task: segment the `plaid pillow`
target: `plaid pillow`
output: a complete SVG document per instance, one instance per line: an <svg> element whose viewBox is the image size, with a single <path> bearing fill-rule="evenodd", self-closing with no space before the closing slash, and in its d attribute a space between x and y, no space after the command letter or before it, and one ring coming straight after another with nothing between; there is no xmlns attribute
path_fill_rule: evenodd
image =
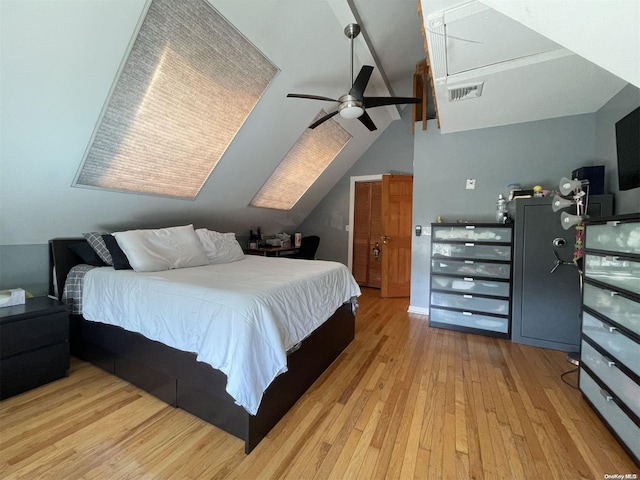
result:
<svg viewBox="0 0 640 480"><path fill-rule="evenodd" d="M83 236L99 257L109 266L113 266L113 260L109 251L102 237L103 233L97 232L91 232L89 233L83 233Z"/></svg>

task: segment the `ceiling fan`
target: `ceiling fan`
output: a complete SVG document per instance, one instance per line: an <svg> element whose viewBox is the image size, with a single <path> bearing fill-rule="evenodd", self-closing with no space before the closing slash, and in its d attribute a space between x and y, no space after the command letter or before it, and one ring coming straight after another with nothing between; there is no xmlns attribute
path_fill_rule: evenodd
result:
<svg viewBox="0 0 640 480"><path fill-rule="evenodd" d="M287 97L335 102L339 104L337 110L327 114L311 124L309 128L314 129L337 114L344 118L351 119L356 118L372 132L377 128L365 109L369 108L400 104L413 104L420 103L423 99L412 97L371 97L363 96L374 67L366 65L362 67L355 80L353 80L353 52L354 48L353 39L358 36L361 30L358 24L353 23L346 26L343 33L351 40L351 87L348 93L336 99L315 95L289 93Z"/></svg>

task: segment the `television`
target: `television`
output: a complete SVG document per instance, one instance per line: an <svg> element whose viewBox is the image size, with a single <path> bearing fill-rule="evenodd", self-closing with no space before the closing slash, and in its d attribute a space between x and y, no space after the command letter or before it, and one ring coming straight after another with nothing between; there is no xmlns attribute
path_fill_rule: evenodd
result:
<svg viewBox="0 0 640 480"><path fill-rule="evenodd" d="M615 123L618 173L619 190L629 190L635 188L640 187L640 106Z"/></svg>

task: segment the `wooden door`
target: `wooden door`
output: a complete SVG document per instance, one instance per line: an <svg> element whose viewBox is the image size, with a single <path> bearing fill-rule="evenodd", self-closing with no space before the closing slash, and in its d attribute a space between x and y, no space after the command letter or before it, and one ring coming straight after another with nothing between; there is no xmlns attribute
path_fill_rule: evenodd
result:
<svg viewBox="0 0 640 480"><path fill-rule="evenodd" d="M381 288L381 267L380 256L376 257L373 251L377 244L380 249L382 232L381 204L382 194L382 185L380 181L371 182L355 182L354 215L352 272L359 285L377 288Z"/></svg>
<svg viewBox="0 0 640 480"><path fill-rule="evenodd" d="M383 175L382 186L382 221L383 239L381 257L382 271L381 297L403 297L410 296L411 267L412 207L413 177L404 175Z"/></svg>

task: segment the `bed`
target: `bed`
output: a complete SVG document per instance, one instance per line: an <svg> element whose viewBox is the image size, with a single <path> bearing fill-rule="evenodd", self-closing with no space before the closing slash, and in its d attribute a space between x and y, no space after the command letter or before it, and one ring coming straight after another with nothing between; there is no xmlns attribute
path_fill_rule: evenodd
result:
<svg viewBox="0 0 640 480"><path fill-rule="evenodd" d="M71 353L147 391L170 405L180 408L245 441L245 453L250 453L260 441L352 341L355 333L355 301L346 301L311 333L286 352L286 371L277 375L264 391L256 411L252 414L227 392L227 383L230 378L225 373L198 359L197 353L181 350L118 326L105 323L94 317L92 322L77 314L70 314L70 341ZM83 238L58 238L50 240L50 293L61 299L64 284L70 271L83 261L68 247L87 241ZM303 260L273 259L282 262L309 262Z"/></svg>

